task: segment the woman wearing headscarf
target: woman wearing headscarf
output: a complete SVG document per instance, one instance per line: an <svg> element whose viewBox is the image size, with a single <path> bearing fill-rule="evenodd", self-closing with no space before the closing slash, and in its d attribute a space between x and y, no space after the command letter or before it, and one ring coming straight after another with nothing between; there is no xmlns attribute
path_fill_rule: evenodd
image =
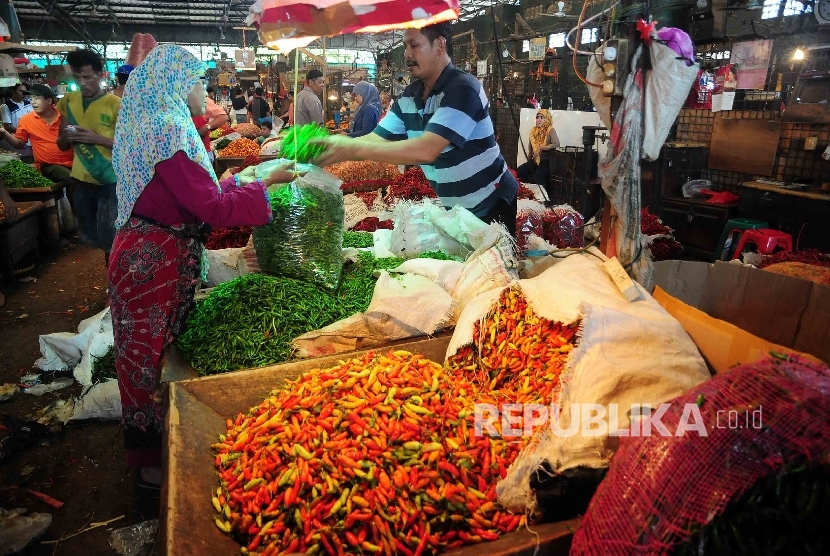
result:
<svg viewBox="0 0 830 556"><path fill-rule="evenodd" d="M379 91L375 86L365 81L360 81L355 85L353 93L358 106L350 122L349 131L345 134L351 137L359 137L367 135L373 131L377 126L380 119L382 109Z"/></svg>
<svg viewBox="0 0 830 556"><path fill-rule="evenodd" d="M529 139L530 150L528 154L529 160L517 168L518 179L523 182L540 184L547 187L549 176L549 162L548 158L542 159L541 154L545 151L550 150L559 146L559 140L552 124L552 118L548 110L539 110L536 115L534 127L530 130Z"/></svg>
<svg viewBox="0 0 830 556"><path fill-rule="evenodd" d="M252 180L252 170L219 182L209 161L208 154L191 118L204 113L207 94L200 77L204 71L201 63L183 47L164 44L153 49L144 62L133 71L125 89L114 137L113 164L117 179L118 214L115 224L117 230L109 266L109 292L118 382L121 395L125 446L129 465L140 469L143 482L160 484L162 410L157 397L162 351L176 338L193 303L194 288L200 283L202 252L201 223L217 227L265 225L272 219L266 186L290 181L294 176L284 168L277 169L262 182Z"/></svg>

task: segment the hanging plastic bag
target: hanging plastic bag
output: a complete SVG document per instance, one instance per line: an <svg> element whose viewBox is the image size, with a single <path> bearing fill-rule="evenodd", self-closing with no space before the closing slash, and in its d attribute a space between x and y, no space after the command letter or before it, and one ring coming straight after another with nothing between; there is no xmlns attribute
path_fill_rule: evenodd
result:
<svg viewBox="0 0 830 556"><path fill-rule="evenodd" d="M643 120L644 135L642 149L644 158L650 161L656 160L673 124L676 119L695 80L699 69L699 64L688 65L688 60L679 57L673 49L661 43L652 41L649 50L651 62L651 70L647 71Z"/></svg>
<svg viewBox="0 0 830 556"><path fill-rule="evenodd" d="M344 203L339 179L312 165L307 173L291 182L269 190L273 219L271 224L254 228L252 236L259 266L266 273L292 277L311 282L329 290L335 290L339 283L343 262L341 251L344 227Z"/></svg>

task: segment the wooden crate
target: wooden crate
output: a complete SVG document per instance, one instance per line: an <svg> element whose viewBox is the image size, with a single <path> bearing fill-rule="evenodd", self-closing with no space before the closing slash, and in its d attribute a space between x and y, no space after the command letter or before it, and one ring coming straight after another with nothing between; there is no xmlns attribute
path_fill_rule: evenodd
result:
<svg viewBox="0 0 830 556"><path fill-rule="evenodd" d="M8 222L4 219L0 219L0 272L6 280L12 280L14 276L14 267L24 256L33 251L39 257L37 239L39 231L38 216L44 207L44 203L37 201L16 203L18 210L18 218L13 222Z"/></svg>
<svg viewBox="0 0 830 556"><path fill-rule="evenodd" d="M166 555L239 555L239 546L234 540L220 532L214 524L214 512L209 499L218 482L213 462L214 455L210 447L225 430L225 419L256 405L285 380L292 380L310 369L329 366L343 358L345 354L171 383L168 388L163 467L167 478L163 484L160 523ZM532 555L538 546L542 555L567 555L573 532L579 525L578 519L532 527L534 534L525 530L512 533L495 542L472 546L449 553L458 556L470 556L484 554L509 556ZM440 361L444 359L450 336L397 344L395 348L421 354L431 359Z"/></svg>

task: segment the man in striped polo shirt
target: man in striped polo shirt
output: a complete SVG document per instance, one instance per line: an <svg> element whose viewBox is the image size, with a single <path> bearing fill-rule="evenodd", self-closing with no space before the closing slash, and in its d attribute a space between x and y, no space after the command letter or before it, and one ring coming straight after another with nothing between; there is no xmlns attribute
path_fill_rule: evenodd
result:
<svg viewBox="0 0 830 556"><path fill-rule="evenodd" d="M348 160L368 160L400 165L420 165L445 208L459 205L469 210L485 222L501 221L515 237L518 183L509 171L495 140L494 129L489 114L489 102L478 79L452 66L452 26L447 22L426 27L420 30L408 29L405 35L405 60L414 79L371 134L358 138L335 136L324 139L327 149L314 163L322 166Z"/></svg>

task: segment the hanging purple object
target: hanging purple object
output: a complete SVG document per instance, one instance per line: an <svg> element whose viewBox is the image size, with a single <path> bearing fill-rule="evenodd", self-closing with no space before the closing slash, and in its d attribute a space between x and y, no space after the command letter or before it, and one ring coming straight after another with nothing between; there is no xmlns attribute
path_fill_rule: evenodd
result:
<svg viewBox="0 0 830 556"><path fill-rule="evenodd" d="M694 45L691 39L687 33L681 29L669 27L658 29L657 33L657 37L680 56L686 59L687 65L691 66L694 62Z"/></svg>

